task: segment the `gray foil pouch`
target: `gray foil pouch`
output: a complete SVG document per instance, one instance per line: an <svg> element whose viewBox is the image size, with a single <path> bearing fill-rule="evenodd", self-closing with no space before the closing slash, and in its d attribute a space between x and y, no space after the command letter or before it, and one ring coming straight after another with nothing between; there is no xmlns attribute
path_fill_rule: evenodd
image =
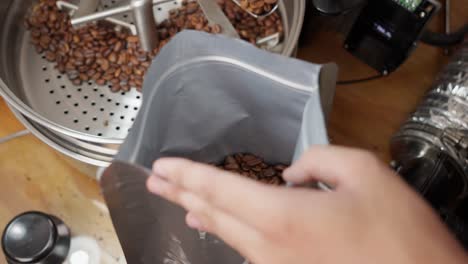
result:
<svg viewBox="0 0 468 264"><path fill-rule="evenodd" d="M226 156L235 153L252 153L264 158L267 162L289 164L311 145L328 144L324 114L330 110L336 82L337 69L335 64L316 65L270 53L259 49L245 42L199 32L186 31L179 34L160 52L147 73L144 85L143 104L133 127L112 165L104 171L101 180L102 189L116 230L128 263L203 264L244 264L244 258L217 238L188 228L185 223L184 209L146 192L145 183L154 160L162 157L173 156L182 157L205 163L219 163ZM128 166L129 162L140 167Z"/></svg>

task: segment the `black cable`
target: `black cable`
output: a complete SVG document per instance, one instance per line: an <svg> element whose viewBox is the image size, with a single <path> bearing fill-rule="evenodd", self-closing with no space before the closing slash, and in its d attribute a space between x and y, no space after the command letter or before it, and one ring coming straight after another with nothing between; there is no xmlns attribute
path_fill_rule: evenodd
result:
<svg viewBox="0 0 468 264"><path fill-rule="evenodd" d="M360 79L349 80L339 81L336 83L339 85L349 85L363 82L370 81L382 78L387 76L388 75L379 74L377 75L368 77Z"/></svg>
<svg viewBox="0 0 468 264"><path fill-rule="evenodd" d="M332 1L328 0L309 0L314 9L320 14L328 16L336 16L345 14L357 9L362 8L366 3L367 5L367 0L336 0Z"/></svg>
<svg viewBox="0 0 468 264"><path fill-rule="evenodd" d="M426 44L434 46L442 47L446 47L455 45L459 44L463 42L464 38L468 33L468 24L465 24L463 27L458 30L454 32L449 34L433 32L434 31L426 30L421 37L421 41Z"/></svg>

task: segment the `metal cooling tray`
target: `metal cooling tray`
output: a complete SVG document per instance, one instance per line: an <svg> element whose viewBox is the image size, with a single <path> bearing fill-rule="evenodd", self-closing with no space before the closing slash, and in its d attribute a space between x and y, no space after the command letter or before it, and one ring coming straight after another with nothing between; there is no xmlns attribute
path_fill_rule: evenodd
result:
<svg viewBox="0 0 468 264"><path fill-rule="evenodd" d="M1 41L0 60L1 64L0 73L0 93L14 109L18 110L29 119L59 134L91 143L106 144L120 144L131 128L142 102L142 95L134 89L128 92L112 93L108 87L101 87L92 82L84 83L78 86L72 84L66 76L61 74L54 68L55 64L47 61L43 55L38 55L30 41L29 33L22 25L29 8L36 2L32 0L18 1L8 0L0 4L0 15L4 16L4 22L0 31ZM181 6L182 0L176 0L160 4L154 7L155 16L159 22L167 18L170 10ZM100 9L112 8L123 4L126 0L102 0ZM121 14L114 18L133 24L132 16L128 14ZM286 39L288 36L288 23L285 22ZM284 4L280 10L285 10ZM77 0L70 3L77 4Z"/></svg>

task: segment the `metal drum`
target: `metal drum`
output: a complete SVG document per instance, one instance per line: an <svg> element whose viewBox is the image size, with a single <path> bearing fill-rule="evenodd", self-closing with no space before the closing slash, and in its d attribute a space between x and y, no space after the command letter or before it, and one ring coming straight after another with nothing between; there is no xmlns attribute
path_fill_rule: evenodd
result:
<svg viewBox="0 0 468 264"><path fill-rule="evenodd" d="M79 86L74 85L54 68L54 64L49 62L42 56L37 53L30 41L29 32L22 26L26 15L35 1L31 0L18 1L6 0L0 2L0 38L0 94L19 118L35 135L60 152L79 161L96 166L107 166L125 138L134 121L142 101L141 94L134 89L128 92L118 93L113 93L106 87L100 87L93 82L85 83ZM278 45L274 51L290 57L295 51L302 26L305 9L305 0L288 0L279 2L279 10L283 18L285 33L283 42ZM159 5L154 10L156 18L166 16L170 9L180 6L181 0L174 1ZM125 0L101 0L101 9L110 8L122 4ZM131 22L132 16L120 15L115 18Z"/></svg>

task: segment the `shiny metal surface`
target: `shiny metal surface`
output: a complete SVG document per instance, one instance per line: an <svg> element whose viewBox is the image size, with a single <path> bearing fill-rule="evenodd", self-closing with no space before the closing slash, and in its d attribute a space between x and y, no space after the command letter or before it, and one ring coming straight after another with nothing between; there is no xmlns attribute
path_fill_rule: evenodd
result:
<svg viewBox="0 0 468 264"><path fill-rule="evenodd" d="M84 25L88 23L94 22L97 21L102 20L109 17L118 15L126 13L131 11L133 7L129 4L130 5L125 5L93 13L87 14L86 16L74 17L71 20L71 22L72 26L76 27ZM78 5L78 11L80 10Z"/></svg>
<svg viewBox="0 0 468 264"><path fill-rule="evenodd" d="M392 140L392 155L399 164L405 164L409 166L417 160L424 160L426 165L427 171L421 171L419 177L423 178L424 174L436 173L435 171L431 171L430 168L436 168L436 164L440 157L441 153L449 155L458 165L460 169L460 173L468 175L468 44L466 42L441 73L421 104Z"/></svg>
<svg viewBox="0 0 468 264"><path fill-rule="evenodd" d="M131 0L130 4L132 8L134 22L136 26L142 49L148 52L152 51L157 47L158 43L158 36L154 14L152 0Z"/></svg>
<svg viewBox="0 0 468 264"><path fill-rule="evenodd" d="M17 111L12 108L10 108L20 122L35 136L52 148L65 156L70 158L74 161L78 161L80 163L74 164L77 167L82 167L82 165L87 164L92 165L94 170L99 167L107 167L110 163L113 158L113 155L106 156L91 152L85 148L83 148L78 144L73 144L68 140L61 137L53 133L48 129L41 126L22 115ZM89 176L94 177L93 174L88 173Z"/></svg>
<svg viewBox="0 0 468 264"><path fill-rule="evenodd" d="M96 13L88 14L87 16L75 17L70 21L73 26L78 26L104 19L114 16L119 15L123 15L128 12L132 11L132 4L125 4L114 7L110 8L105 8L104 10L95 12ZM175 0L152 0L153 6L169 3L173 4ZM156 7L152 10L156 11L158 7ZM77 5L77 10L79 8Z"/></svg>
<svg viewBox="0 0 468 264"><path fill-rule="evenodd" d="M108 18L114 16L127 13L132 11L137 34L140 39L142 49L146 51L151 51L157 47L158 39L155 20L153 10L153 0L130 0L129 4L119 6L98 12L88 13L85 15L79 16L71 20L72 25L76 27L89 23ZM77 12L80 13L81 1ZM164 1L166 2L173 2L172 1Z"/></svg>
<svg viewBox="0 0 468 264"><path fill-rule="evenodd" d="M38 136L59 151L86 163L101 166L106 166L126 136L133 123L142 102L141 94L134 89L129 92L115 94L105 87L100 87L91 82L75 86L55 69L53 64L37 53L29 42L29 33L21 26L30 6L36 1L32 0L17 1L9 0L0 2L0 95L7 101L11 108L20 113L22 122L34 130ZM305 8L305 0L280 1L280 11L284 18L285 40L276 47L274 51L289 56L294 52L302 25ZM179 6L182 0L177 0L158 5L155 9L156 20L163 20L167 18L169 10ZM120 0L102 0L101 5L104 9L121 5L126 1ZM111 18L130 24L134 23L132 15L122 14ZM71 1L75 6L78 1Z"/></svg>
<svg viewBox="0 0 468 264"><path fill-rule="evenodd" d="M128 22L113 18L114 17L105 17L101 19L103 19L118 26L120 26L128 29L132 34L136 35L137 31L135 25ZM73 15L78 11L80 7L79 6L69 2L60 0L57 3L58 8L65 11L65 12L69 12L71 16L75 16ZM75 26L79 27L79 24ZM72 23L73 26L73 20L71 23Z"/></svg>
<svg viewBox="0 0 468 264"><path fill-rule="evenodd" d="M80 0L79 3L77 11L74 15L74 17L81 17L95 12L99 6L99 1L95 0Z"/></svg>
<svg viewBox="0 0 468 264"><path fill-rule="evenodd" d="M410 119L410 122L416 122L426 124L437 128L441 130L452 128L468 131L468 44L465 44L465 47L456 54L452 61L439 76L435 84L417 110Z"/></svg>

